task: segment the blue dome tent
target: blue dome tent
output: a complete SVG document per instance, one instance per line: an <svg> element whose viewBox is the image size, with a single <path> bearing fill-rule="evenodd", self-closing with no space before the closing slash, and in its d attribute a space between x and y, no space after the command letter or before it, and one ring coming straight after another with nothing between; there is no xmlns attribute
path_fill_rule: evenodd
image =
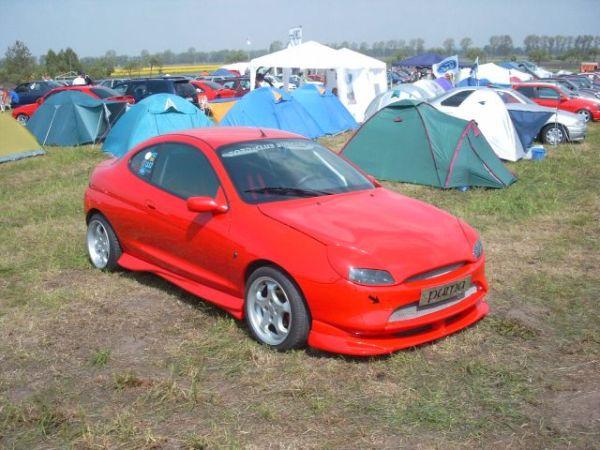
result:
<svg viewBox="0 0 600 450"><path fill-rule="evenodd" d="M358 128L358 124L337 97L327 90L314 84L306 84L291 93L291 96L300 103L313 118L321 130L323 134L337 134L349 130Z"/></svg>
<svg viewBox="0 0 600 450"><path fill-rule="evenodd" d="M299 134L312 139L325 135L316 122L301 104L288 94L283 91L269 87L263 87L254 90L242 97L228 112L219 124L223 126L249 126L270 128L283 130Z"/></svg>
<svg viewBox="0 0 600 450"><path fill-rule="evenodd" d="M109 133L103 145L103 150L119 157L126 153L137 144L152 137L179 130L212 126L212 121L198 108L190 102L176 95L168 94L156 94L148 97L131 107L129 111L123 115Z"/></svg>

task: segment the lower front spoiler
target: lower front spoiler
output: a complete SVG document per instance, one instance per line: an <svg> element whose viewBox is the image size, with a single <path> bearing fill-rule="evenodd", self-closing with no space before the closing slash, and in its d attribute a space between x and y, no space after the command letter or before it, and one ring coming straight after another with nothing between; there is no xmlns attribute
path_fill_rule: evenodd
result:
<svg viewBox="0 0 600 450"><path fill-rule="evenodd" d="M435 340L451 334L469 326L478 321L488 313L489 306L483 297L472 306L453 315L419 327L383 336L364 336L353 334L323 322L313 321L308 343L311 347L325 351L355 356L372 356L388 354L398 350L411 347Z"/></svg>

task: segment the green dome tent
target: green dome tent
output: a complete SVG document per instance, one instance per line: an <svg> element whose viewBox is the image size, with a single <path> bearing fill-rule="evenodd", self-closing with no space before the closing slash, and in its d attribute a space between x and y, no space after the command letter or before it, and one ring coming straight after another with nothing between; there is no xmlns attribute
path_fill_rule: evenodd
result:
<svg viewBox="0 0 600 450"><path fill-rule="evenodd" d="M505 188L517 180L497 157L474 121L470 122L456 118L439 111L427 103L413 100L403 100L391 104L382 109L364 124L342 150L343 155L368 173L381 180L395 181L427 185L443 188L474 186L496 188Z"/></svg>
<svg viewBox="0 0 600 450"><path fill-rule="evenodd" d="M6 112L0 112L0 163L10 161L16 160L32 156L41 155L45 153L34 137L27 129L11 117L10 113Z"/></svg>

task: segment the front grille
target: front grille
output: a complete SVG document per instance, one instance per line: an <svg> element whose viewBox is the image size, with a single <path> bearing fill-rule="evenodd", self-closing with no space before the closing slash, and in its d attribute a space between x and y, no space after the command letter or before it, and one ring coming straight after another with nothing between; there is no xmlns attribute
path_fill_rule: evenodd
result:
<svg viewBox="0 0 600 450"><path fill-rule="evenodd" d="M451 272L465 265L465 262L461 262L453 264L444 266L436 269L412 276L405 280L405 282L412 282L416 281L429 279L437 277Z"/></svg>

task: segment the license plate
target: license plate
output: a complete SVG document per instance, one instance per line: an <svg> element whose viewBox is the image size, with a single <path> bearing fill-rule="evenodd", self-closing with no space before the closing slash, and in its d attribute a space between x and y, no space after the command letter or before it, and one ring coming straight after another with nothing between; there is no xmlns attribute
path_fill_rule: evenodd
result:
<svg viewBox="0 0 600 450"><path fill-rule="evenodd" d="M462 297L471 284L471 278L470 276L465 279L444 285L432 288L422 290L419 306L429 305L444 301L455 297L458 298Z"/></svg>

